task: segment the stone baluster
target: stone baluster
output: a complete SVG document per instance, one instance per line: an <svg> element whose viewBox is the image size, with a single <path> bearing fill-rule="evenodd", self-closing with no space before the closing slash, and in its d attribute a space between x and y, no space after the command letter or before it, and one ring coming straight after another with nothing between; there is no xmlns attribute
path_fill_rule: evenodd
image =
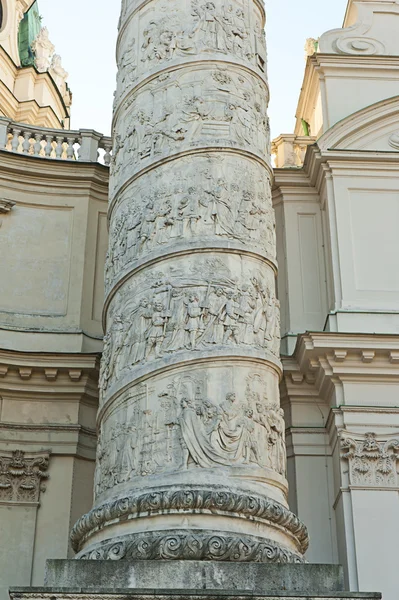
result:
<svg viewBox="0 0 399 600"><path fill-rule="evenodd" d="M56 159L62 159L63 157L64 148L63 147L64 140L64 136L56 136L56 147L55 149Z"/></svg>
<svg viewBox="0 0 399 600"><path fill-rule="evenodd" d="M75 139L74 137L67 137L67 143L68 145L66 150L66 154L67 160L73 160L75 157L74 147Z"/></svg>
<svg viewBox="0 0 399 600"><path fill-rule="evenodd" d="M29 131L25 131L24 130L23 135L24 140L22 146L22 150L24 154L29 154L31 145L30 141L31 137L31 132Z"/></svg>
<svg viewBox="0 0 399 600"><path fill-rule="evenodd" d="M18 129L14 128L13 131L13 138L11 143L11 147L13 152L18 152L19 147L20 145L20 141L21 129Z"/></svg>
<svg viewBox="0 0 399 600"><path fill-rule="evenodd" d="M45 152L45 156L48 158L50 158L53 150L52 142L53 140L53 136L51 135L45 135L46 143L44 150Z"/></svg>
<svg viewBox="0 0 399 600"><path fill-rule="evenodd" d="M75 525L71 538L79 558L118 559L189 559L239 561L301 562L307 546L307 530L288 509L284 417L279 401L279 381L281 377L279 307L275 289L277 268L274 212L272 208L269 130L267 111L269 96L266 74L265 17L263 4L257 0L205 3L197 1L170 0L166 14L161 0L130 0L122 13L117 52L119 70L114 115L114 137L109 210L110 237L106 271L105 339L100 378L99 434L93 510Z"/></svg>
<svg viewBox="0 0 399 600"><path fill-rule="evenodd" d="M35 141L33 148L34 154L36 156L40 156L40 155L42 148L41 141L42 143L43 135L40 133L35 133L34 137Z"/></svg>
<svg viewBox="0 0 399 600"><path fill-rule="evenodd" d="M111 155L112 147L112 141L108 142L104 142L104 148L105 152L104 157L104 163L107 167L108 166L111 164L112 154Z"/></svg>

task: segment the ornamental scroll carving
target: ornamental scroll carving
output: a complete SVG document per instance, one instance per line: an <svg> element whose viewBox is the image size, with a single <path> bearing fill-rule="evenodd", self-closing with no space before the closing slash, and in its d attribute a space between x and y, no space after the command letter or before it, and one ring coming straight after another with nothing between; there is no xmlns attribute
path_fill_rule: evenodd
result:
<svg viewBox="0 0 399 600"><path fill-rule="evenodd" d="M273 274L268 280L258 272L246 271L247 281L240 283L221 258L192 261L191 269L185 268L178 276L178 268L168 272L148 272L145 279L137 278L134 284L126 285L113 300L105 338L102 365L100 375L100 388L103 392L134 365L147 362L182 351L192 352L220 347L257 348L268 351L278 358L280 350L280 306L273 289Z"/></svg>
<svg viewBox="0 0 399 600"><path fill-rule="evenodd" d="M198 560L271 563L304 563L305 559L271 540L243 535L227 535L221 532L210 533L198 531L177 531L162 533L148 532L125 537L125 539L116 539L110 543L104 543L93 551L88 550L78 555L78 559L91 560Z"/></svg>
<svg viewBox="0 0 399 600"><path fill-rule="evenodd" d="M399 486L398 462L399 462L399 438L382 441L377 439L376 433L369 432L361 439L350 437L347 433L343 433L341 439L341 455L342 459L347 460L349 465L349 478L352 485L375 487L395 487Z"/></svg>
<svg viewBox="0 0 399 600"><path fill-rule="evenodd" d="M189 469L195 467L208 468L224 466L255 466L272 469L285 476L286 460L284 413L278 404L269 401L264 392L266 385L260 375L254 373L247 378L245 394L239 398L233 390L223 398L213 399L205 396L205 383L203 377L183 376L172 378L156 399L152 388L144 383L129 392L128 400L133 409L132 418L126 422L125 414L103 423L98 442L95 482L96 496L118 484L123 483L137 477Z"/></svg>
<svg viewBox="0 0 399 600"><path fill-rule="evenodd" d="M335 29L322 34L319 46L321 53L329 54L334 53L347 55L368 56L379 55L398 56L399 50L397 31L399 16L399 7L397 2L371 2L367 0L358 0L356 3L357 21L354 25L341 29Z"/></svg>
<svg viewBox="0 0 399 600"><path fill-rule="evenodd" d="M49 454L37 455L32 457L27 457L23 451L17 450L8 455L0 455L0 501L7 502L39 502L40 491L45 491L44 481L48 478Z"/></svg>

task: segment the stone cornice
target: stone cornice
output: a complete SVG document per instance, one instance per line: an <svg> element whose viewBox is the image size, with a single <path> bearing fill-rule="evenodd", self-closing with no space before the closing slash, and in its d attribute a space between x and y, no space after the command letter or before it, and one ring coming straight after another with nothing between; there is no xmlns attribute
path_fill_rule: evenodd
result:
<svg viewBox="0 0 399 600"><path fill-rule="evenodd" d="M76 161L66 161L46 160L40 157L28 156L21 154L13 153L0 149L0 163L2 186L7 185L7 179L16 191L27 185L33 188L40 186L41 194L51 193L56 185L58 194L62 193L62 189L69 190L73 185L77 190L77 194L87 197L87 190L92 188L104 195L104 202L108 199L109 168L99 163L92 163Z"/></svg>
<svg viewBox="0 0 399 600"><path fill-rule="evenodd" d="M286 168L274 170L274 183L273 192L274 206L286 200L286 196L292 195L292 201L302 201L302 196L306 194L308 196L322 195L326 184L326 177L331 176L333 172L341 171L346 172L361 171L363 175L380 174L382 169L388 177L397 178L397 171L398 151L365 151L338 149L321 151L317 143L307 148L304 166L300 168Z"/></svg>
<svg viewBox="0 0 399 600"><path fill-rule="evenodd" d="M99 355L95 353L91 354L77 353L57 353L23 352L5 349L0 349L0 364L22 367L29 366L40 368L49 368L53 367L58 368L72 369L77 368L94 369L98 368Z"/></svg>
<svg viewBox="0 0 399 600"><path fill-rule="evenodd" d="M282 358L287 389L304 385L314 387L322 397L328 398L335 387L346 381L367 382L386 381L399 382L399 335L331 333L308 333L300 335L293 355L289 357Z"/></svg>
<svg viewBox="0 0 399 600"><path fill-rule="evenodd" d="M11 397L16 394L20 397L26 396L31 399L38 395L41 401L52 400L57 397L68 398L74 402L78 396L82 402L98 404L98 391L97 386L99 367L99 354L46 354L31 352L27 353L0 349L0 395L3 389L7 391L7 395Z"/></svg>
<svg viewBox="0 0 399 600"><path fill-rule="evenodd" d="M0 423L0 429L12 431L12 430L27 431L31 432L36 431L68 432L73 433L78 432L91 437L97 438L96 431L92 429L80 425L74 424L48 423L44 424L18 423L3 422Z"/></svg>
<svg viewBox="0 0 399 600"><path fill-rule="evenodd" d="M347 69L363 69L369 67L374 70L383 67L385 74L387 66L397 71L399 67L397 56L381 55L362 55L356 54L350 55L338 54L328 54L319 52L312 55L309 59L313 66L314 67L324 68L328 67L336 69L342 68ZM353 77L353 73L348 73L347 77ZM364 77L364 71L361 76Z"/></svg>
<svg viewBox="0 0 399 600"><path fill-rule="evenodd" d="M36 451L46 447L51 446L52 453L62 456L77 456L85 460L95 461L97 435L95 430L76 424L50 423L31 424L23 423L12 423L4 422L0 424L0 430L2 442L0 445L8 450L17 450L22 447L28 452Z"/></svg>

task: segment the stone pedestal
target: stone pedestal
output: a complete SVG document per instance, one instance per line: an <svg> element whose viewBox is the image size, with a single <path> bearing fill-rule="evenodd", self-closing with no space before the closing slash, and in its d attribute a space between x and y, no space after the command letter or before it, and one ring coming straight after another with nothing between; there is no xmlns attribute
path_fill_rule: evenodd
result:
<svg viewBox="0 0 399 600"><path fill-rule="evenodd" d="M260 563L248 563L180 561L77 561L56 560L47 562L46 587L13 589L10 594L11 600L120 600L244 600L250 598L254 600L337 600L380 600L381 595L372 593L354 593L344 592L342 568L336 565L283 564L275 565Z"/></svg>

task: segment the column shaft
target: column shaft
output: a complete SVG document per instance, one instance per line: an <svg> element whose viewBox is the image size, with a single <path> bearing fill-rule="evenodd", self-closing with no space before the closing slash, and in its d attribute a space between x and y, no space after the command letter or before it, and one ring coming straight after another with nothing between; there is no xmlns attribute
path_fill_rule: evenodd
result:
<svg viewBox="0 0 399 600"><path fill-rule="evenodd" d="M110 188L109 224L110 241L106 272L105 345L100 379L101 403L98 418L99 437L94 510L78 522L71 537L80 558L157 558L299 562L307 545L306 529L288 509L283 415L279 403L280 360L279 305L275 292L276 264L275 224L270 192L270 161L264 8L260 2L181 0L124 1L122 8L117 53L119 71L113 123L115 147Z"/></svg>

